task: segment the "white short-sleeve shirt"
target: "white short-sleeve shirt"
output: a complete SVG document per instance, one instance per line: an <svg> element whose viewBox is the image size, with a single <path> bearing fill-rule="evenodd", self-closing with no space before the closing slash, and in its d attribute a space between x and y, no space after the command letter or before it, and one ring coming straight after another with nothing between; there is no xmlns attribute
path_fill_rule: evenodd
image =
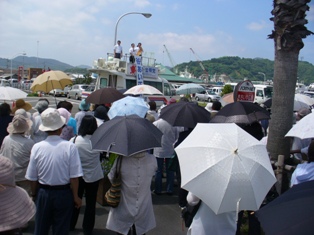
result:
<svg viewBox="0 0 314 235"><path fill-rule="evenodd" d="M54 136L49 136L44 140L34 145L31 152L31 155L25 178L32 181L37 181L42 184L47 185L62 185L69 184L71 178L75 178L79 177L83 175L81 164L77 147L72 143L63 139L56 135L52 135Z"/></svg>

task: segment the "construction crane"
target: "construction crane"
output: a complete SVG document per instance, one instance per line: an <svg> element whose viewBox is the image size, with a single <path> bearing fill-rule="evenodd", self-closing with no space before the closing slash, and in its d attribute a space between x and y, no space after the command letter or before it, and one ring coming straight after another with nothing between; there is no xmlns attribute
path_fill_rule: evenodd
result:
<svg viewBox="0 0 314 235"><path fill-rule="evenodd" d="M205 80L206 78L208 82L209 76L209 74L205 68L197 54L196 54L192 48L190 48L190 49L196 58L198 62L200 65L200 66L203 70L204 74L201 75L201 78Z"/></svg>
<svg viewBox="0 0 314 235"><path fill-rule="evenodd" d="M174 69L175 65L176 65L172 57L171 56L171 55L168 50L166 46L167 45L163 45L165 49L171 64L173 69Z"/></svg>

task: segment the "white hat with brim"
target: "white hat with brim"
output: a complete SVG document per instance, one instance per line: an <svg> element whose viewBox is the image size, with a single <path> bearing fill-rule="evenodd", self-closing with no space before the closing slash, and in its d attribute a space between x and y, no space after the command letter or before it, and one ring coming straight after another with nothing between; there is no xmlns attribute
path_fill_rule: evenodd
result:
<svg viewBox="0 0 314 235"><path fill-rule="evenodd" d="M16 114L13 118L11 124L10 122L7 128L7 132L10 134L22 134L30 130L32 126L33 122L29 119L27 117L26 119L24 115L20 114Z"/></svg>
<svg viewBox="0 0 314 235"><path fill-rule="evenodd" d="M205 109L209 112L213 111L212 110L212 103L207 103L207 106L206 104Z"/></svg>
<svg viewBox="0 0 314 235"><path fill-rule="evenodd" d="M35 205L25 190L15 185L14 168L12 161L4 156L0 156L0 209L0 232L5 231L14 230L12 229L20 228L25 225L28 221L32 219L36 211L35 209Z"/></svg>
<svg viewBox="0 0 314 235"><path fill-rule="evenodd" d="M44 131L54 131L59 129L65 125L66 123L66 119L60 115L60 114L57 109L51 108L47 108L46 110L41 113L41 117L42 123L39 127L39 130Z"/></svg>

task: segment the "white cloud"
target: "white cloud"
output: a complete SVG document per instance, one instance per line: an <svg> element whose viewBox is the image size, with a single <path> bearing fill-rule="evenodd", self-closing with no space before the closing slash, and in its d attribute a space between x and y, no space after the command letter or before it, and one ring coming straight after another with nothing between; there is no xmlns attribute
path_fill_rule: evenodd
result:
<svg viewBox="0 0 314 235"><path fill-rule="evenodd" d="M269 26L268 25L265 21L261 21L259 22L253 22L247 25L247 27L249 30L258 31L263 29Z"/></svg>
<svg viewBox="0 0 314 235"><path fill-rule="evenodd" d="M166 46L174 61L181 63L183 61L187 62L191 60L196 60L196 58L191 52L190 48L192 48L198 57L202 60L206 60L224 55L234 56L241 52L245 51L245 48L239 43L234 40L233 37L223 32L218 32L214 34L200 34L196 33L186 34L179 34L168 32L169 33L155 34L139 34L139 40L143 42L147 42L143 46L147 48L156 48L155 53L156 58L160 62L163 55L165 51L163 45L167 45Z"/></svg>

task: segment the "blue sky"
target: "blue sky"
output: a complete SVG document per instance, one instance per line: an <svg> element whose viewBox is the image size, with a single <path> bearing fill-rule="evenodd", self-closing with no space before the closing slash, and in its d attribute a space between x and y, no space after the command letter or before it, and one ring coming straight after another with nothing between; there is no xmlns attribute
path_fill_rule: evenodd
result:
<svg viewBox="0 0 314 235"><path fill-rule="evenodd" d="M113 52L113 45L116 23L120 16L129 12L145 12L153 14L150 19L138 14L125 15L118 24L117 38L121 40L124 52L128 51L132 42L136 43L141 42L146 53L155 57L157 62L167 65L172 65L163 45L167 47L175 64L197 60L196 56L203 60L207 60L224 56L237 56L245 58L261 58L274 59L274 41L266 38L273 28L273 24L270 20L273 0L201 0L195 1L183 0L62 0L0 0L0 28L1 32L0 43L0 57L9 59L24 51L29 56L56 59L74 66L81 65L92 65L93 61L101 57L106 58L107 52ZM314 35L304 40L305 46L300 52L300 59L314 64ZM312 2L307 17L309 22L307 26L309 30L314 31L314 3ZM194 49L196 57L191 51L190 47Z"/></svg>

